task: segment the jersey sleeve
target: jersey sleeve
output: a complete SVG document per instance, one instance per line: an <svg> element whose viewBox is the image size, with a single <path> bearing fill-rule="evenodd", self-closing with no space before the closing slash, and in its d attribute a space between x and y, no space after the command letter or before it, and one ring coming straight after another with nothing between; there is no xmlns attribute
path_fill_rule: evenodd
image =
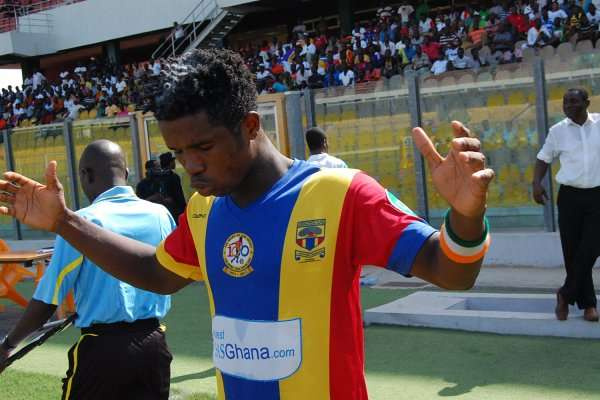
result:
<svg viewBox="0 0 600 400"><path fill-rule="evenodd" d="M416 256L426 241L436 230L412 212L408 207L372 178L365 174L359 173L354 177L350 190L353 224L352 233L353 265L372 265L384 267L404 275L409 276Z"/></svg>
<svg viewBox="0 0 600 400"><path fill-rule="evenodd" d="M50 263L40 281L33 296L34 299L48 304L59 305L74 286L76 282L83 264L83 256L67 242L62 237L57 236L52 257Z"/></svg>
<svg viewBox="0 0 600 400"><path fill-rule="evenodd" d="M198 281L203 280L201 269L199 263L195 245L189 225L186 210L179 218L179 225L166 239L159 244L156 251L156 256L160 264L166 269L184 278Z"/></svg>

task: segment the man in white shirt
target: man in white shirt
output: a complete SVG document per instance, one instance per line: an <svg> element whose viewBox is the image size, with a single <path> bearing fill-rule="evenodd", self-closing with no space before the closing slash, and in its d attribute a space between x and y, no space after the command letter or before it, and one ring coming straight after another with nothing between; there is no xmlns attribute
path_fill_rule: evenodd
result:
<svg viewBox="0 0 600 400"><path fill-rule="evenodd" d="M414 11L414 9L412 5L405 3L399 7L398 12L398 13L401 17L401 22L404 24L409 22L409 18L410 16Z"/></svg>
<svg viewBox="0 0 600 400"><path fill-rule="evenodd" d="M463 70L473 68L473 60L470 56L465 56L464 48L460 47L457 52L457 56L452 62L454 69L459 70Z"/></svg>
<svg viewBox="0 0 600 400"><path fill-rule="evenodd" d="M421 19L419 22L419 32L422 34L427 34L431 32L432 26L432 19L425 14L423 14L422 16L421 14Z"/></svg>
<svg viewBox="0 0 600 400"><path fill-rule="evenodd" d="M328 154L327 155L328 147L327 138L325 133L320 127L314 127L307 130L305 134L307 145L309 149L310 155L307 161L318 165L323 168L348 168L347 164L342 160Z"/></svg>
<svg viewBox="0 0 600 400"><path fill-rule="evenodd" d="M431 68L431 72L435 75L440 75L446 72L447 70L448 60L445 58L441 58L443 59L439 59L434 62Z"/></svg>
<svg viewBox="0 0 600 400"><path fill-rule="evenodd" d="M558 197L558 220L566 274L564 285L558 291L555 313L558 320L566 320L568 316L568 305L576 303L584 311L584 320L595 322L599 319L596 307L597 302L592 277L592 269L600 252L597 230L600 223L600 114L588 114L587 109L589 105L588 93L583 89L569 89L563 97L563 109L567 118L551 127L544 144L537 157L532 185L534 200L543 205L548 198L541 183L550 165L557 157L560 161L560 168L555 179L560 185Z"/></svg>
<svg viewBox="0 0 600 400"><path fill-rule="evenodd" d="M549 20L553 23L556 18L560 18L565 21L568 17L567 13L562 9L560 8L558 3L557 2L553 2L551 6L551 8L548 12L548 16Z"/></svg>
<svg viewBox="0 0 600 400"><path fill-rule="evenodd" d="M355 78L353 70L350 67L346 66L344 70L339 74L339 78L343 85L344 86L353 86L354 84L354 78Z"/></svg>

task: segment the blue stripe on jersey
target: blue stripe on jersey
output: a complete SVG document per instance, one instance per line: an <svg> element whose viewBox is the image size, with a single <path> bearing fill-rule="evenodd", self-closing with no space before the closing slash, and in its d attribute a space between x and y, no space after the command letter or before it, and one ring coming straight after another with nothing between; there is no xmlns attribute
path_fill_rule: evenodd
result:
<svg viewBox="0 0 600 400"><path fill-rule="evenodd" d="M295 161L290 169L265 195L246 207L240 208L228 197L216 198L208 218L206 238L210 238L205 247L206 253L207 277L210 283L215 306L215 314L240 319L278 321L281 256L290 215L298 197L302 186L301 182L320 169L304 162ZM231 234L243 233L251 239L253 246L253 255L250 265L253 271L242 277L232 276L223 271L227 268L224 257L224 247ZM223 374L223 381L226 399L279 399L279 385L277 381L271 382L252 381ZM247 293L259 293L250 299ZM262 288L257 292L256 287Z"/></svg>
<svg viewBox="0 0 600 400"><path fill-rule="evenodd" d="M410 276L410 272L415 258L424 243L436 230L426 223L420 221L416 221L408 225L402 233L397 241L389 258L387 268L403 275Z"/></svg>
<svg viewBox="0 0 600 400"><path fill-rule="evenodd" d="M222 373L225 396L226 400L253 400L257 399L264 400L280 400L279 381L267 382L252 381L227 375L227 374Z"/></svg>

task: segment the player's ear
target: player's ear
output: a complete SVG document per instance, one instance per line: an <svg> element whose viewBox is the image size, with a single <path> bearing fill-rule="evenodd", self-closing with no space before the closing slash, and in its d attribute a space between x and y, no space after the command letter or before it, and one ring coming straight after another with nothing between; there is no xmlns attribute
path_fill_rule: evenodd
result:
<svg viewBox="0 0 600 400"><path fill-rule="evenodd" d="M240 126L242 134L246 136L248 139L252 140L256 139L257 136L260 129L260 116L256 111L252 111L247 114L242 121Z"/></svg>

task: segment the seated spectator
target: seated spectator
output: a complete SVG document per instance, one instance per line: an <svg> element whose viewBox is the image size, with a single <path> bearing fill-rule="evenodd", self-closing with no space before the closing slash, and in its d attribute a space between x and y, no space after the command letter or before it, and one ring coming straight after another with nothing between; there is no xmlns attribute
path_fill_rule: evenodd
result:
<svg viewBox="0 0 600 400"><path fill-rule="evenodd" d="M438 60L441 56L441 51L442 49L440 43L428 36L424 38L424 42L421 47L423 52L428 56L431 62Z"/></svg>
<svg viewBox="0 0 600 400"><path fill-rule="evenodd" d="M313 89L319 89L324 87L323 79L321 75L318 73L317 69L314 65L310 71L310 75L308 78L307 82L308 88Z"/></svg>
<svg viewBox="0 0 600 400"><path fill-rule="evenodd" d="M388 51L385 56L384 61L382 74L388 79L397 74L397 70L396 63L395 63L390 51Z"/></svg>
<svg viewBox="0 0 600 400"><path fill-rule="evenodd" d="M421 46L416 46L415 51L416 53L413 59L412 64L412 69L420 73L428 71L431 63L428 56L422 52Z"/></svg>
<svg viewBox="0 0 600 400"><path fill-rule="evenodd" d="M434 26L432 19L426 14L422 14L420 17L418 27L418 32L421 34L426 35L431 34Z"/></svg>
<svg viewBox="0 0 600 400"><path fill-rule="evenodd" d="M589 23L592 25L593 29L598 30L600 23L600 14L597 10L595 5L593 3L589 5L588 11L586 15Z"/></svg>
<svg viewBox="0 0 600 400"><path fill-rule="evenodd" d="M493 52L499 51L501 52L512 51L514 44L514 38L507 24L502 24L499 28L498 32L494 36L492 40L491 47Z"/></svg>
<svg viewBox="0 0 600 400"><path fill-rule="evenodd" d="M433 75L438 76L448 71L448 61L445 57L440 59L439 59L434 62L431 68L431 73L432 71Z"/></svg>
<svg viewBox="0 0 600 400"><path fill-rule="evenodd" d="M530 26L529 22L528 17L522 14L520 8L513 6L510 9L510 13L507 18L507 22L513 27L519 37L523 37L528 30Z"/></svg>
<svg viewBox="0 0 600 400"><path fill-rule="evenodd" d="M456 40L450 44L446 48L445 52L444 53L445 57L448 61L453 62L456 58L458 56L458 52L460 44L461 43L457 40Z"/></svg>
<svg viewBox="0 0 600 400"><path fill-rule="evenodd" d="M554 1L553 1L548 12L548 18L550 22L554 23L554 22L556 18L560 18L562 20L567 20L569 16L568 15L564 10L560 8L558 2Z"/></svg>
<svg viewBox="0 0 600 400"><path fill-rule="evenodd" d="M342 85L346 87L353 86L354 86L355 82L355 76L354 72L350 67L349 65L345 64L344 66L343 64L343 69L339 74L339 79Z"/></svg>
<svg viewBox="0 0 600 400"><path fill-rule="evenodd" d="M527 37L527 41L524 45L524 47L536 48L543 47L547 38L546 38L545 34L541 31L541 20L537 19L532 27L528 30Z"/></svg>
<svg viewBox="0 0 600 400"><path fill-rule="evenodd" d="M465 51L462 47L458 48L458 52L457 56L452 62L453 68L457 70L464 70L473 68L473 61L470 57L465 55Z"/></svg>
<svg viewBox="0 0 600 400"><path fill-rule="evenodd" d="M110 117L114 117L123 110L112 100L109 100L108 105L108 107L106 109L106 116L110 118Z"/></svg>
<svg viewBox="0 0 600 400"><path fill-rule="evenodd" d="M479 48L472 48L471 50L471 54L473 61L473 69L478 69L484 67L486 67L490 65L489 61L486 57L481 55L480 52Z"/></svg>

